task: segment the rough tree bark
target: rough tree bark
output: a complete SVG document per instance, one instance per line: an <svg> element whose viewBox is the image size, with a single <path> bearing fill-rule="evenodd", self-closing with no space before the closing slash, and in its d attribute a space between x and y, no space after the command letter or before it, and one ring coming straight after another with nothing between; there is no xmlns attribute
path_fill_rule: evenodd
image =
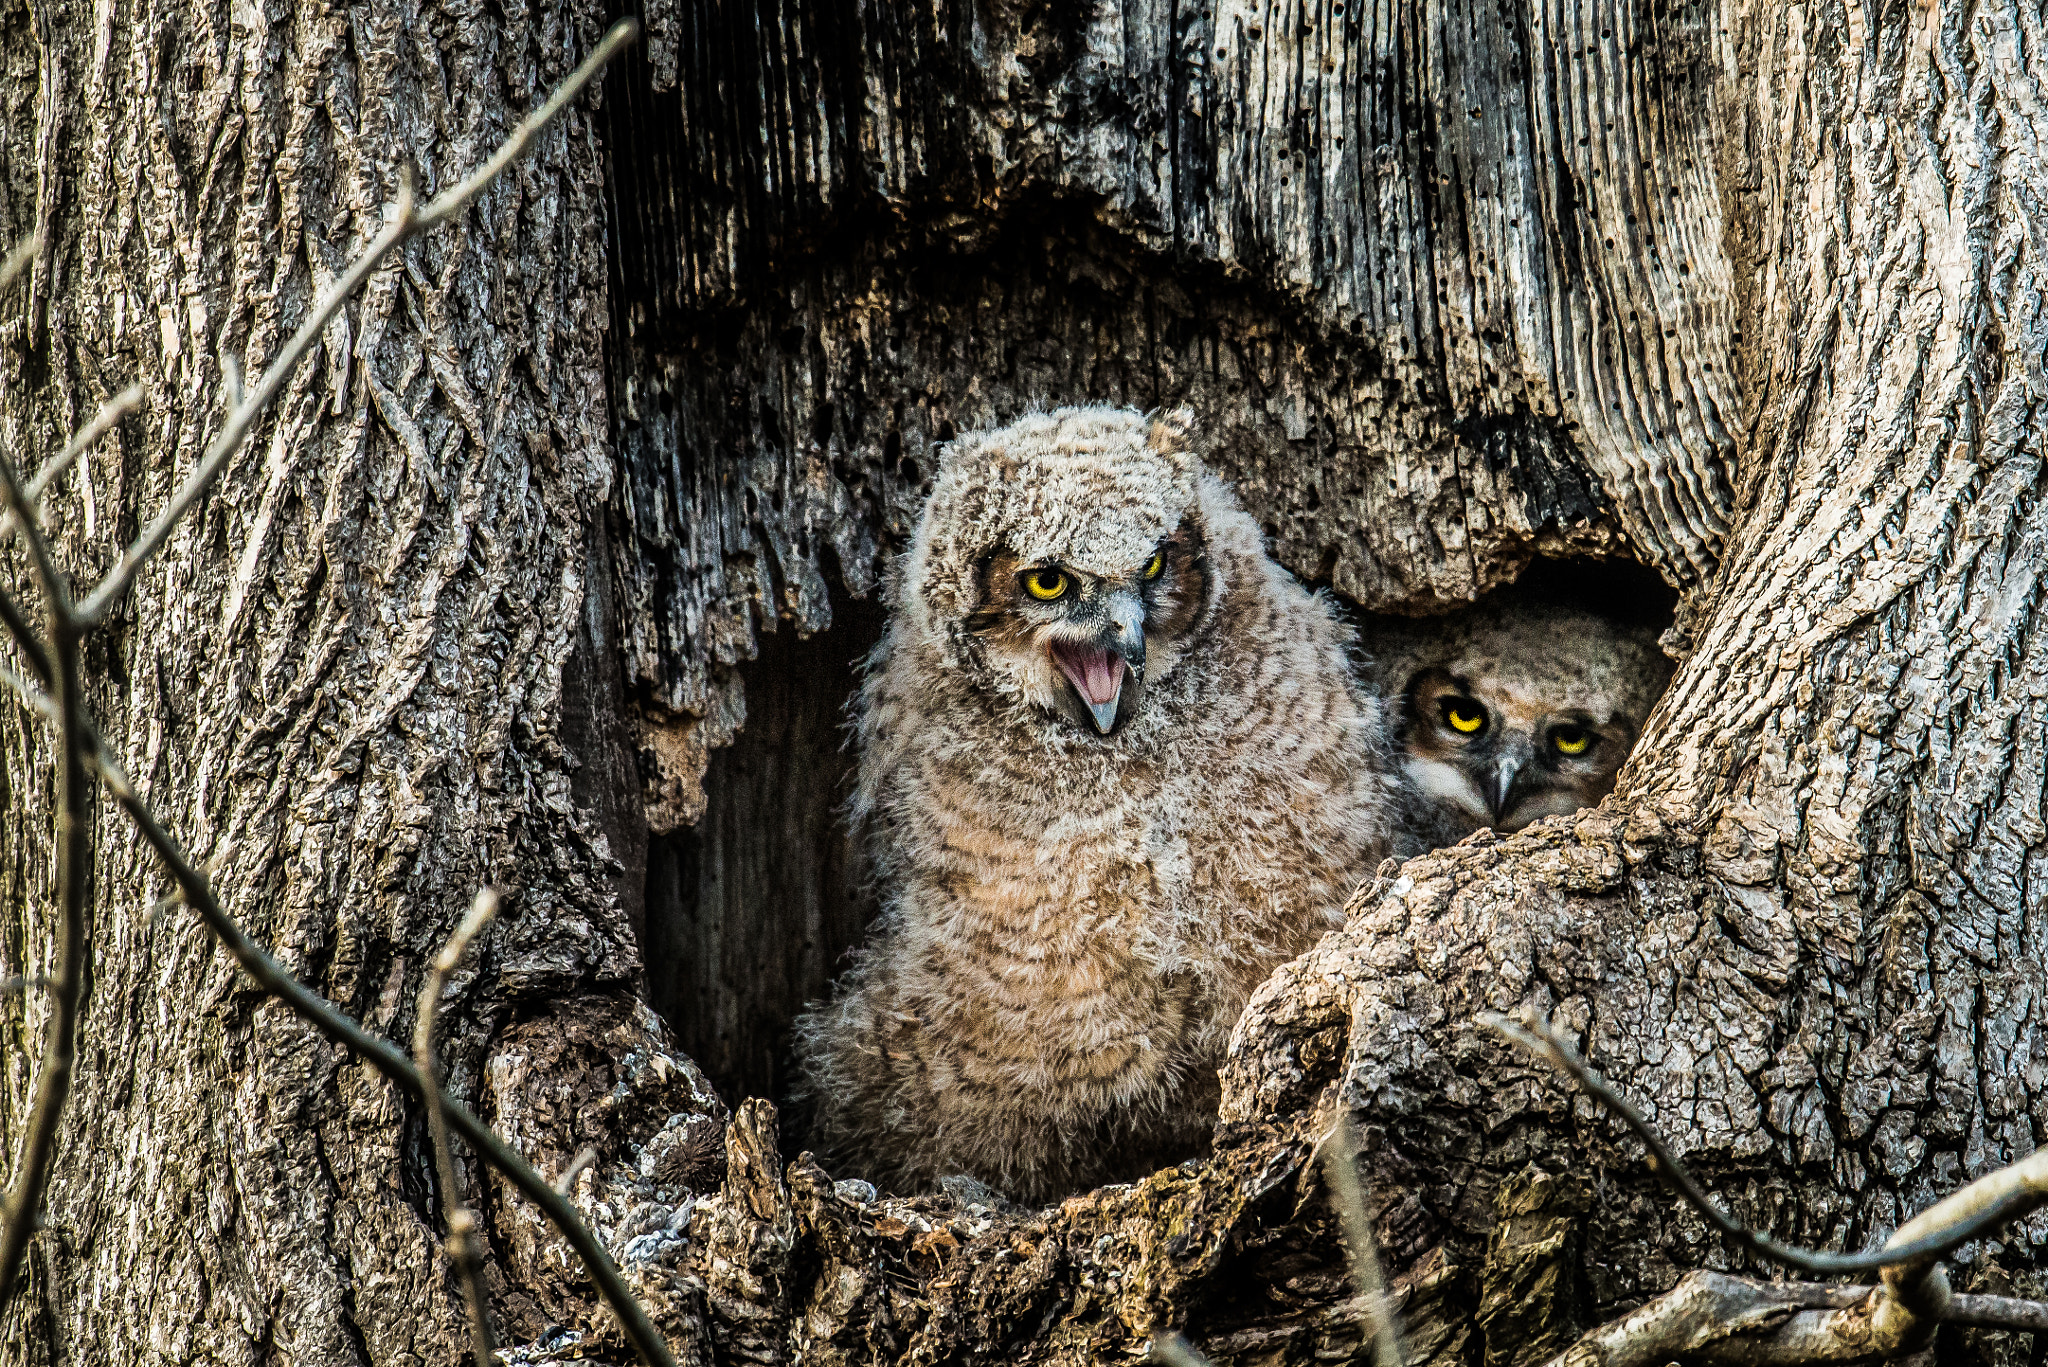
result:
<svg viewBox="0 0 2048 1367"><path fill-rule="evenodd" d="M1220 1360L1288 1364L1364 1354L1309 1150L1339 1104L1357 1109L1395 1292L1419 1361L1523 1363L1725 1253L1656 1189L1616 1129L1470 1024L1481 1009L1551 1008L1743 1212L1789 1238L1866 1244L1943 1190L2030 1150L2048 1125L2043 905L2042 296L2038 6L1475 3L687 6L649 3L646 55L451 235L414 244L337 326L262 439L136 595L97 704L125 758L251 921L294 967L388 1035L406 1036L423 961L485 878L513 896L446 1013L452 1078L547 1171L600 1147L576 1193L694 1361L1088 1361L1125 1355L1170 1324ZM808 991L859 918L834 891L825 781L757 823L765 764L706 770L746 720L819 758L831 738L813 703L748 663L770 629L839 643L800 667L843 665L865 642L833 594L865 595L915 513L932 441L1042 400L1191 403L1286 564L1378 611L1427 612L1508 580L1539 553L1635 558L1684 593L1672 645L1689 656L1615 797L1598 812L1429 856L1365 888L1350 924L1263 989L1234 1041L1214 1155L1032 1215L879 1198L785 1154L768 1106L723 1107L633 992L724 1032L720 1080L760 1078L776 1024L725 966L759 960L778 994ZM260 358L388 197L398 156L457 173L596 36L592 8L235 7L161 0L142 8L49 4L1 16L0 232L50 231L26 296L0 305L0 439L44 446L130 377L152 383L147 409L54 505L69 554L89 565L158 499L219 397L222 354ZM153 919L146 860L114 841L100 848L82 1077L30 1295L4 1326L10 1360L455 1360L461 1337L418 1120L386 1085L255 1000L179 912ZM558 1243L486 1183L499 1311L514 1338L605 1328ZM31 972L47 951L43 742L10 712L0 950ZM2048 1223L1971 1257L1964 1280L2038 1282ZM11 1001L0 1132L17 1127L39 1006ZM2016 1361L2023 1344L1958 1335L1937 1352ZM745 924L682 924L721 899Z"/></svg>
<svg viewBox="0 0 2048 1367"><path fill-rule="evenodd" d="M600 151L590 107L571 114L454 229L410 243L334 323L235 466L138 584L98 659L93 704L115 749L236 909L294 970L388 1037L406 1039L425 962L481 882L503 884L512 901L450 999L443 1049L460 1092L546 1107L544 1086L517 1091L534 1017L561 1021L553 1056L595 1047L630 1068L637 952L631 897L645 826L616 799L638 783L617 727L617 651L600 524L612 482L601 359L606 306ZM42 4L0 12L7 112L0 122L0 236L45 235L27 287L0 304L0 440L36 460L115 389L142 380L144 410L84 463L51 504L52 530L80 572L100 571L190 466L221 412L226 365L252 371L274 355L318 291L377 230L408 158L429 194L466 174L596 41L605 18L594 6ZM114 820L98 833L81 1067L28 1293L7 1309L4 1357L25 1362L454 1360L467 1340L445 1261L421 1117L379 1076L255 994L188 912L150 910L165 887L147 852ZM47 741L27 713L8 709L5 739L5 971L37 971L50 953ZM34 993L8 999L0 1126L14 1151L44 1009ZM518 1247L516 1211L497 1220L501 1246Z"/></svg>

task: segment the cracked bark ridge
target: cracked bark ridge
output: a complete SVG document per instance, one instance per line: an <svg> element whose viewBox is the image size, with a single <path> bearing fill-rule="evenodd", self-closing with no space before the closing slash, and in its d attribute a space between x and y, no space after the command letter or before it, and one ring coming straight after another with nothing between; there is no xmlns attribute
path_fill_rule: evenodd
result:
<svg viewBox="0 0 2048 1367"><path fill-rule="evenodd" d="M1727 56L1703 7L1444 4L1407 9L1245 0L1194 9L1130 0L1085 7L764 4L744 12L655 0L645 57L611 106L617 334L611 376L620 429L621 597L630 682L651 705L689 717L701 744L721 745L744 713L733 668L781 618L810 633L830 624L830 578L863 596L912 524L939 441L1044 402L1188 404L1285 565L1372 608L1411 612L1462 602L1513 577L1535 552L1634 553L1676 584L1699 585L1714 564L1732 506L1734 301L1707 109ZM649 797L664 820L677 803L666 764Z"/></svg>
<svg viewBox="0 0 2048 1367"><path fill-rule="evenodd" d="M699 1332L739 1361L1088 1362L1136 1351L1154 1327L1181 1326L1217 1360L1300 1363L1364 1353L1331 1221L1306 1156L1337 1105L1359 1114L1395 1305L1416 1363L1541 1362L1590 1329L1673 1287L1689 1267L1743 1271L1697 1218L1665 1197L1623 1128L1536 1064L1473 1026L1478 1012L1534 1006L1567 1023L1741 1217L1807 1245L1870 1243L1946 1185L1940 1162L1894 1183L1873 1166L1816 1170L1799 1162L1798 1136L1772 1127L1787 1076L1770 1054L1805 1047L1783 1018L1829 1009L1836 985L1736 940L1783 941L1788 959L1805 957L1789 917L1765 927L1703 873L1702 833L1613 799L1600 810L1427 856L1365 890L1348 924L1261 988L1232 1042L1216 1154L1125 1187L1104 1188L1035 1214L959 1208L946 1198L878 1199L861 1183L833 1183L807 1159L779 1167L765 1103L749 1103L730 1135L727 1186L700 1207L674 1257L710 1288ZM2035 1217L2001 1250L1964 1250L1959 1281L1976 1289L2042 1285ZM1958 1361L2016 1362L2011 1336L1965 1332L1952 1340ZM1709 1309L1755 1302L1703 1274ZM1872 953L1862 971L1881 978L1898 968ZM1936 1128L1953 1119L1928 1109L1916 1114Z"/></svg>

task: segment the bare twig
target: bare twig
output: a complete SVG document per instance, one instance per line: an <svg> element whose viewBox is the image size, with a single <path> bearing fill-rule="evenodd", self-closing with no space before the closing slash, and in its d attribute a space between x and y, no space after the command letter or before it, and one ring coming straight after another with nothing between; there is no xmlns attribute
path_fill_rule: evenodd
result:
<svg viewBox="0 0 2048 1367"><path fill-rule="evenodd" d="M1341 1109L1320 1150L1332 1203L1339 1217L1359 1304L1368 1318L1377 1367L1402 1367L1404 1356L1387 1293L1364 1191L1358 1177L1356 1163L1360 1149L1356 1128L1348 1112Z"/></svg>
<svg viewBox="0 0 2048 1367"><path fill-rule="evenodd" d="M430 965L419 999L414 1042L414 1063L424 1083L423 1098L442 1194L447 1231L447 1251L462 1279L471 1317L475 1367L492 1367L493 1342L481 1272L481 1252L476 1220L461 1202L434 1054L433 1037L439 1000L449 979L474 939L495 916L500 902L495 891L487 887L478 891L471 908Z"/></svg>
<svg viewBox="0 0 2048 1367"><path fill-rule="evenodd" d="M92 420L75 434L63 451L45 463L26 487L23 497L32 514L43 494L70 466L78 457L100 440L140 404L143 393L141 385L132 385L104 404ZM11 505L0 516L0 541L13 534L22 514Z"/></svg>
<svg viewBox="0 0 2048 1367"><path fill-rule="evenodd" d="M321 300L253 388L232 411L192 473L79 609L82 620L97 624L128 589L135 576L230 461L253 426L346 299L374 272L388 253L410 237L451 219L528 148L540 131L572 102L614 56L638 37L639 23L630 17L621 20L549 100L519 125L495 154L467 178L420 210L416 209L410 174L401 177L400 195L390 222Z"/></svg>
<svg viewBox="0 0 2048 1367"><path fill-rule="evenodd" d="M56 1147L57 1131L70 1090L75 1056L78 1008L83 976L85 882L90 813L88 782L81 752L88 726L80 693L79 664L80 637L67 586L30 511L26 492L11 459L0 451L0 485L10 509L18 513L30 547L48 618L46 667L59 730L60 797L55 831L57 920L54 970L49 976L50 1015L44 1031L44 1050L21 1150L14 1166L15 1183L0 1209L0 1307L11 1299L29 1238L40 1223L41 1207Z"/></svg>
<svg viewBox="0 0 2048 1367"><path fill-rule="evenodd" d="M1715 1204L1649 1123L1578 1056L1567 1040L1547 1022L1530 1014L1520 1022L1489 1012L1478 1017L1479 1023L1555 1065L1627 1123L1651 1151L1653 1172L1727 1237L1764 1259L1819 1275L1867 1272L1900 1265L1925 1264L2048 1203L2048 1149L2036 1156L2044 1165L2038 1176L1986 1189L1986 1194L1956 1206L1958 1199L2002 1175L1997 1173L1961 1190L1905 1226L1883 1250L1852 1254L1812 1251L1780 1243L1738 1221ZM1938 1225L1920 1223L1938 1212L1947 1212ZM2034 1158L2003 1173L2033 1167Z"/></svg>
<svg viewBox="0 0 2048 1367"><path fill-rule="evenodd" d="M50 677L51 667L47 648L11 593L0 586L0 622L38 678L45 681Z"/></svg>
<svg viewBox="0 0 2048 1367"><path fill-rule="evenodd" d="M572 1160L555 1182L554 1189L566 1199L579 1175L587 1169L595 1165L599 1154L594 1146L585 1146Z"/></svg>
<svg viewBox="0 0 2048 1367"><path fill-rule="evenodd" d="M22 531L31 553L32 564L50 618L49 637L53 646L60 635L78 636L79 624L70 598L68 582L56 564L53 552L35 517L33 500L9 457L0 451L0 499L4 499L4 515Z"/></svg>
<svg viewBox="0 0 2048 1367"><path fill-rule="evenodd" d="M32 989L44 989L51 986L51 980L45 975L36 974L23 976L17 975L0 980L0 999Z"/></svg>
<svg viewBox="0 0 2048 1367"><path fill-rule="evenodd" d="M1871 1364L1910 1354L1927 1343L1933 1324L1887 1311L1885 1289L1870 1285L1840 1286L1810 1283L1764 1283L1720 1273L1696 1270L1670 1292L1588 1333L1546 1367L1663 1367L1674 1360L1731 1367L1798 1367L1802 1364ZM1993 1296L1956 1296L1945 1321L1972 1327L2035 1332L2048 1331L2048 1305Z"/></svg>
<svg viewBox="0 0 2048 1367"><path fill-rule="evenodd" d="M1944 1317L1946 1322L1971 1327L2040 1333L2048 1333L2048 1303L1993 1295L1973 1294L1956 1294L1951 1299L1950 1309Z"/></svg>
<svg viewBox="0 0 2048 1367"><path fill-rule="evenodd" d="M117 398L28 487L0 456L7 510L29 546L50 622L47 640L40 638L11 594L0 588L0 619L45 687L41 691L1 664L0 676L59 725L63 802L58 819L60 925L45 1057L17 1171L17 1184L0 1213L0 1305L6 1304L36 1218L70 1078L82 965L87 766L93 767L176 881L180 893L263 990L428 1104L430 1114L464 1137L481 1160L502 1172L568 1239L641 1356L652 1367L672 1367L673 1357L602 1247L555 1188L390 1043L374 1036L289 974L246 935L214 898L207 875L191 862L144 802L86 714L79 692L78 663L81 634L104 617L182 518L220 474L344 301L405 238L452 218L509 165L639 31L630 18L615 26L601 45L477 172L417 213L408 174L390 223L323 297L250 393L241 392L239 371L231 366L226 388L231 410L195 469L84 604L75 606L34 514L34 501L77 455L106 433L138 395ZM19 275L39 245L31 241L10 254L0 269L0 289ZM431 1061L432 1007L422 1012ZM444 1164L448 1150L445 1128L437 1140ZM451 1235L470 1232L462 1221L451 1220ZM481 1308L480 1294L470 1286L472 1310ZM453 1181L444 1167L444 1189L453 1197Z"/></svg>
<svg viewBox="0 0 2048 1367"><path fill-rule="evenodd" d="M420 215L418 230L425 231L453 218L515 160L524 154L534 139L617 54L639 37L639 24L628 17L615 24L593 52L544 105L523 120L494 155L466 179L434 199Z"/></svg>
<svg viewBox="0 0 2048 1367"><path fill-rule="evenodd" d="M265 990L336 1043L350 1049L415 1096L423 1099L428 1085L400 1049L369 1032L299 981L259 947L219 905L209 884L122 776L109 786L184 893L185 898L246 972ZM483 1161L502 1172L559 1229L582 1258L592 1280L649 1367L675 1367L672 1355L605 1251L568 1204L540 1174L458 1101L442 1093L438 1099L447 1120ZM102 764L113 764L112 756L102 750Z"/></svg>
<svg viewBox="0 0 2048 1367"><path fill-rule="evenodd" d="M1907 1341L1877 1325L1874 1304L1881 1296L1876 1287L1836 1287L1806 1283L1758 1283L1720 1273L1696 1271L1685 1276L1671 1292L1587 1333L1546 1367L1661 1367L1674 1361L1730 1367L1797 1367L1801 1364L1833 1364L1837 1367L1882 1361L1903 1351Z"/></svg>

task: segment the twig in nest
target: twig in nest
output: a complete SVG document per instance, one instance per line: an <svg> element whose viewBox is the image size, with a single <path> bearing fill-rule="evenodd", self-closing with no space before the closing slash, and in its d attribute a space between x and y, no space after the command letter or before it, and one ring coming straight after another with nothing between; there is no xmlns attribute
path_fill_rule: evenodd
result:
<svg viewBox="0 0 2048 1367"><path fill-rule="evenodd" d="M1356 1128L1348 1111L1341 1109L1320 1150L1332 1202L1338 1214L1359 1303L1370 1321L1376 1367L1402 1367L1404 1356L1387 1294L1363 1187L1358 1178L1356 1162L1360 1149Z"/></svg>
<svg viewBox="0 0 2048 1367"><path fill-rule="evenodd" d="M461 1202L434 1054L433 1035L439 1000L448 980L476 936L491 922L499 907L498 894L488 887L479 890L469 911L432 962L420 993L414 1041L414 1063L424 1084L424 1106L435 1156L447 1231L446 1250L461 1276L470 1313L475 1367L492 1367L493 1340L482 1278L480 1236L475 1217Z"/></svg>
<svg viewBox="0 0 2048 1367"><path fill-rule="evenodd" d="M1495 1012L1479 1015L1478 1023L1553 1064L1626 1122L1651 1151L1653 1172L1727 1237L1764 1259L1814 1274L1845 1274L1929 1261L2027 1214L2048 1199L2048 1193L2033 1192L2023 1186L1999 1192L1986 1203L1975 1203L1952 1224L1921 1228L1919 1220L1908 1222L1884 1249L1852 1254L1812 1251L1777 1242L1728 1215L1707 1194L1650 1124L1578 1056L1568 1041L1547 1022L1529 1012L1519 1023ZM1948 1201L1932 1209L1943 1210Z"/></svg>

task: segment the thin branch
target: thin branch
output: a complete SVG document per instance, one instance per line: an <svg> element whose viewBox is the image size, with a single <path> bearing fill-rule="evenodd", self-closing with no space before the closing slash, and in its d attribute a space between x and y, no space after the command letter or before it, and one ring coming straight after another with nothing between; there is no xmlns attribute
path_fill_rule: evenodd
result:
<svg viewBox="0 0 2048 1367"><path fill-rule="evenodd" d="M419 218L418 231L425 231L453 218L529 148L535 138L619 52L639 38L638 22L629 17L615 24L593 52L544 105L523 120L492 157L462 182L431 201Z"/></svg>
<svg viewBox="0 0 2048 1367"><path fill-rule="evenodd" d="M218 476L241 445L247 433L342 304L372 274L385 255L408 237L415 219L409 185L403 185L393 220L318 304L260 381L256 390L228 415L221 429L183 485L80 607L80 616L95 625L119 599L143 564L160 548L180 520Z"/></svg>
<svg viewBox="0 0 2048 1367"><path fill-rule="evenodd" d="M82 606L75 607L33 512L45 479L31 493L2 455L0 465L8 507L29 546L50 618L49 640L41 642L10 596L0 593L0 618L49 687L48 703L60 726L63 804L58 817L60 928L51 1024L14 1190L0 1216L0 1306L8 1300L40 1204L71 1072L82 956L88 759L171 873L187 900L256 982L332 1040L353 1050L417 1096L429 1099L483 1160L502 1172L558 1227L583 1259L599 1290L650 1367L673 1367L668 1350L605 1252L560 1195L477 1119L411 1066L399 1049L369 1033L294 978L244 934L213 896L207 879L187 858L134 789L86 716L79 694L78 650L81 631L102 619L234 456L255 424L345 301L404 239L452 218L516 158L639 31L630 18L615 26L598 49L479 171L417 214L407 175L390 223L324 296L249 394L241 394L238 374L229 381L232 409L195 469ZM11 254L0 268L0 288L11 282L34 256L33 241ZM103 431L89 428L47 473L52 479ZM38 694L10 670L6 678L35 703Z"/></svg>
<svg viewBox="0 0 2048 1367"><path fill-rule="evenodd" d="M12 976L0 980L0 998L6 997L25 992L30 989L46 989L51 986L51 980L45 975L35 974L24 976Z"/></svg>
<svg viewBox="0 0 2048 1367"><path fill-rule="evenodd" d="M1674 1360L1731 1367L1799 1367L1803 1364L1856 1364L1881 1362L1910 1354L1929 1340L1932 1323L1886 1312L1884 1288L1871 1285L1844 1286L1809 1283L1771 1283L1698 1270L1682 1279L1672 1291L1588 1333L1547 1367L1663 1367ZM1963 1326L2027 1332L2048 1332L2048 1305L2003 1297L1957 1295L1942 1321Z"/></svg>
<svg viewBox="0 0 2048 1367"><path fill-rule="evenodd" d="M333 1041L350 1049L424 1102L428 1092L421 1075L395 1046L373 1035L301 983L257 945L220 906L207 879L160 824L90 720L83 717L89 759L112 796L124 808L177 883L182 900L196 911L239 964L262 988ZM497 1169L539 1207L583 1259L593 1281L649 1367L675 1367L671 1354L599 1242L589 1232L565 1197L468 1110L437 1087L432 1090L444 1116L484 1162ZM13 671L0 664L0 681L12 685L32 707L55 719L56 704ZM582 1156L564 1178L572 1181Z"/></svg>
<svg viewBox="0 0 2048 1367"><path fill-rule="evenodd" d="M1363 1187L1358 1178L1356 1163L1360 1148L1355 1126L1348 1112L1341 1110L1322 1146L1322 1161L1332 1200L1338 1214L1360 1304L1368 1317L1377 1367L1402 1367L1405 1357L1388 1299Z"/></svg>
<svg viewBox="0 0 2048 1367"><path fill-rule="evenodd" d="M1812 1251L1780 1243L1736 1220L1716 1205L1650 1124L1575 1053L1568 1041L1547 1022L1529 1014L1519 1024L1494 1012L1480 1015L1478 1023L1553 1064L1626 1122L1651 1151L1653 1172L1727 1237L1762 1258L1814 1274L1847 1274L1931 1261L2048 1203L2048 1151L1971 1184L1900 1229L1885 1249L1853 1254ZM2012 1187L1994 1180L2024 1167L2033 1179ZM1940 1211L1955 1215L1955 1222L1926 1227L1920 1223ZM1951 1204L1982 1187L1984 1192L1958 1205ZM1910 1242L1899 1242L1911 1230ZM2039 1159L2040 1173L2032 1172Z"/></svg>
<svg viewBox="0 0 2048 1367"><path fill-rule="evenodd" d="M568 1166L556 1180L554 1187L557 1193L567 1198L572 1189L577 1178L585 1170L594 1166L598 1158L597 1149L593 1146L585 1146L572 1160Z"/></svg>
<svg viewBox="0 0 2048 1367"><path fill-rule="evenodd" d="M1545 1367L1662 1367L1676 1361L1720 1367L1802 1367L1806 1364L1830 1364L1834 1367L1876 1363L1897 1355L1918 1339L1900 1331L1919 1329L1905 1316L1887 1322L1874 1309L1882 1294L1874 1287L1837 1287L1807 1283L1759 1283L1721 1273L1696 1271L1685 1276L1672 1291L1587 1333Z"/></svg>
<svg viewBox="0 0 2048 1367"><path fill-rule="evenodd" d="M63 451L45 463L25 488L24 497L31 515L49 486L65 472L76 459L100 440L140 404L144 392L139 384L131 386L105 403L92 420L75 434ZM10 506L0 516L0 541L12 535L20 520L21 512Z"/></svg>
<svg viewBox="0 0 2048 1367"><path fill-rule="evenodd" d="M120 779L108 785L181 888L187 900L244 970L266 991L330 1039L356 1053L416 1097L424 1099L428 1085L401 1051L389 1042L371 1034L293 976L258 946L220 906L205 876L197 870L121 774L111 755L102 750L102 759ZM440 1093L439 1100L448 1121L481 1159L505 1175L560 1230L581 1257L598 1290L649 1367L675 1367L672 1355L605 1251L570 1206L543 1177L459 1102Z"/></svg>
<svg viewBox="0 0 2048 1367"><path fill-rule="evenodd" d="M0 1207L0 1308L11 1301L28 1241L41 1222L41 1208L56 1150L57 1133L70 1090L74 1068L78 1012L83 976L86 879L91 797L82 753L89 727L80 695L79 660L80 637L66 585L29 510L26 493L12 461L0 451L0 486L10 507L20 513L48 616L46 665L54 665L49 684L59 730L60 797L54 835L57 852L55 887L57 906L54 970L49 976L50 1015L45 1027L43 1056L20 1152L14 1166L15 1184Z"/></svg>
<svg viewBox="0 0 2048 1367"><path fill-rule="evenodd" d="M420 1077L427 1083L422 1094L442 1192L445 1220L448 1228L447 1251L463 1281L471 1319L475 1367L492 1367L493 1343L482 1277L479 1235L474 1216L461 1203L435 1060L433 1038L439 1000L448 980L476 936L494 918L499 906L498 894L488 887L479 890L469 911L432 962L420 994L414 1041L414 1061Z"/></svg>
<svg viewBox="0 0 2048 1367"><path fill-rule="evenodd" d="M51 674L51 663L46 645L30 623L12 594L0 585L0 624L13 639L31 668L41 680L47 681Z"/></svg>
<svg viewBox="0 0 2048 1367"><path fill-rule="evenodd" d="M1887 1242L1886 1250L1899 1262L1932 1258L1966 1240L1953 1237L1958 1230L1969 1230L1969 1237L2024 1216L2048 1202L2048 1148L2038 1149L2027 1158L1997 1170L1962 1187L1902 1224ZM1951 1239L1946 1248L1936 1246ZM1918 1251L1928 1245L1928 1253Z"/></svg>
<svg viewBox="0 0 2048 1367"><path fill-rule="evenodd" d="M45 597L46 609L51 616L50 639L53 646L60 635L75 634L78 621L70 598L68 582L57 565L52 551L34 514L34 500L8 456L0 451L0 500L4 500L4 511L22 532L30 550L32 563L38 583ZM65 629L58 631L60 621Z"/></svg>
<svg viewBox="0 0 2048 1367"><path fill-rule="evenodd" d="M2048 1303L1992 1295L1956 1294L1952 1298L1945 1322L1971 1327L2040 1333L2048 1333Z"/></svg>
<svg viewBox="0 0 2048 1367"><path fill-rule="evenodd" d="M639 23L630 17L618 21L592 53L542 107L529 116L476 172L421 210L416 209L410 175L402 176L398 201L390 223L330 289L251 390L229 414L221 430L185 482L78 609L86 623L99 623L119 600L147 560L160 549L178 523L226 467L253 426L348 297L373 273L387 254L410 237L451 219L530 146L540 131L566 108L614 56L639 36Z"/></svg>

